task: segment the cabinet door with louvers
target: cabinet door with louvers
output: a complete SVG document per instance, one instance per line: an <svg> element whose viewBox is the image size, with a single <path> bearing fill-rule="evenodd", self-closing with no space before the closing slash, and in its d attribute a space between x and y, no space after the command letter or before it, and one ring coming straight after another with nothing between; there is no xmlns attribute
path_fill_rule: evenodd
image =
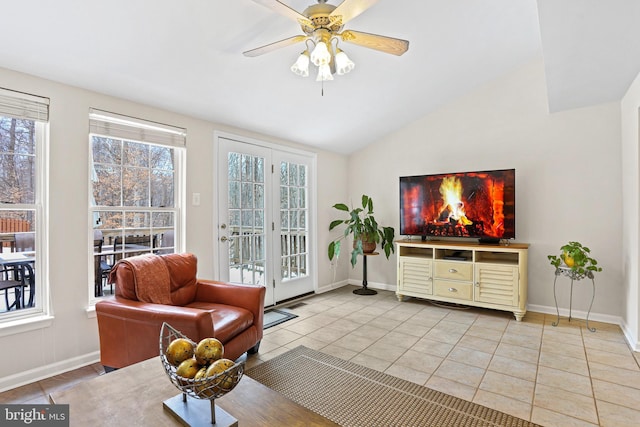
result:
<svg viewBox="0 0 640 427"><path fill-rule="evenodd" d="M519 289L519 271L517 266L477 263L475 267L474 301L510 306L519 306L519 297L518 293Z"/></svg>
<svg viewBox="0 0 640 427"><path fill-rule="evenodd" d="M399 270L398 293L411 296L428 296L433 295L432 260L418 257L401 257L399 261Z"/></svg>

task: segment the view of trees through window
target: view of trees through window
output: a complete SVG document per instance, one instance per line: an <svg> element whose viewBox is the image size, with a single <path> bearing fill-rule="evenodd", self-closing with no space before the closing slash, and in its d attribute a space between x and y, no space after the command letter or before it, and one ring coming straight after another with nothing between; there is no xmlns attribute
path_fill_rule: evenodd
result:
<svg viewBox="0 0 640 427"><path fill-rule="evenodd" d="M35 243L37 198L36 193L37 172L38 165L36 159L37 134L42 128L33 120L0 116L0 248L7 263L0 264L0 278L5 286L3 299L0 312L8 312L31 307L41 303L35 295ZM14 263L17 255L22 262Z"/></svg>
<svg viewBox="0 0 640 427"><path fill-rule="evenodd" d="M283 280L307 276L308 253L307 240L308 235L307 224L308 211L307 194L307 169L306 165L282 161L280 165L280 209L281 231L281 272Z"/></svg>
<svg viewBox="0 0 640 427"><path fill-rule="evenodd" d="M2 210L0 214L0 233L15 231L35 231L34 210L23 205L31 205L35 204L36 160L35 156L36 136L36 125L34 121L0 116L0 203ZM21 205L19 209L11 209L11 205L16 206Z"/></svg>
<svg viewBox="0 0 640 427"><path fill-rule="evenodd" d="M95 172L94 189L95 205L100 206L159 207L174 207L174 190L173 186L174 174L174 151L171 147L155 146L148 144L95 136L93 136L93 159Z"/></svg>
<svg viewBox="0 0 640 427"><path fill-rule="evenodd" d="M34 121L0 116L0 207L0 229L3 251L15 250L15 232L35 232L35 211L33 207L35 203L36 161L35 157L36 135L36 125Z"/></svg>
<svg viewBox="0 0 640 427"><path fill-rule="evenodd" d="M157 145L96 135L91 135L92 170L91 175L92 197L92 213L94 233L95 281L95 296L102 296L107 288L111 292L111 288L106 282L106 274L116 261L122 258L147 253L165 253L174 252L174 242L176 213L175 192L176 170L175 166L176 156L174 147Z"/></svg>

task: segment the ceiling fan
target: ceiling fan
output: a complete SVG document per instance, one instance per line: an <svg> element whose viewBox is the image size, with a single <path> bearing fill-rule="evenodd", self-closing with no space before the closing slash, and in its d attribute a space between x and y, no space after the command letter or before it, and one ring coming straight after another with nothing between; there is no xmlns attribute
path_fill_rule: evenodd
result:
<svg viewBox="0 0 640 427"><path fill-rule="evenodd" d="M246 51L242 54L249 57L253 57L268 53L280 48L286 47L303 41L307 47L291 68L293 72L304 77L308 76L309 60L318 67L318 81L333 80L333 73L341 75L351 71L355 65L337 45L341 41L400 56L408 50L409 42L405 40L357 31L349 30L343 30L344 25L349 21L359 15L379 0L345 0L338 6L328 4L326 0L317 0L319 3L309 6L301 14L278 0L252 0L272 10L297 22L300 26L304 35L298 35Z"/></svg>

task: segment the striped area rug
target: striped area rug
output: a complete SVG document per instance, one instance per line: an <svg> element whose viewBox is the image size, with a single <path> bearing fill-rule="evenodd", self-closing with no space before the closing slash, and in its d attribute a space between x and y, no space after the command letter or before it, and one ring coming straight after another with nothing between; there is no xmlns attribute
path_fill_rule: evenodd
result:
<svg viewBox="0 0 640 427"><path fill-rule="evenodd" d="M393 376L304 347L300 346L250 369L245 374L303 406L343 426L366 427L378 426L383 427L397 426L478 427L532 427L537 425L515 417Z"/></svg>

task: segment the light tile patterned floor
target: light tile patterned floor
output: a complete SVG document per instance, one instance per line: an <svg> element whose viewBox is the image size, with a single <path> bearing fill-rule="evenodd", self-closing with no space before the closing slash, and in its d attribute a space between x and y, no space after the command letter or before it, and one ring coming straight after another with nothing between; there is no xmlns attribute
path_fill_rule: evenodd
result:
<svg viewBox="0 0 640 427"><path fill-rule="evenodd" d="M393 292L381 291L376 296L358 296L351 292L356 287L349 286L304 300L304 305L290 309L300 317L266 330L258 358L250 358L249 365L260 363L297 346L302 345L346 359L546 426L640 426L640 355L631 351L617 325L590 322L590 326L598 328L595 333L588 331L584 321L563 318L557 327L552 326L555 316L529 312L522 322L516 322L512 313L489 310L441 308L426 301L410 299L399 303Z"/></svg>
<svg viewBox="0 0 640 427"><path fill-rule="evenodd" d="M619 326L590 322L598 330L594 333L588 332L583 321L562 319L558 327L551 326L556 317L529 312L522 322L516 322L511 313L490 310L441 308L426 301L410 299L399 303L393 292L381 291L376 296L361 296L352 294L353 285L303 300L303 305L289 309L300 317L266 330L259 354L248 359L249 368L299 345L303 345L348 360L547 426L640 426L640 355L629 350ZM0 403L47 403L47 394L104 373L101 367L96 364L0 394Z"/></svg>

